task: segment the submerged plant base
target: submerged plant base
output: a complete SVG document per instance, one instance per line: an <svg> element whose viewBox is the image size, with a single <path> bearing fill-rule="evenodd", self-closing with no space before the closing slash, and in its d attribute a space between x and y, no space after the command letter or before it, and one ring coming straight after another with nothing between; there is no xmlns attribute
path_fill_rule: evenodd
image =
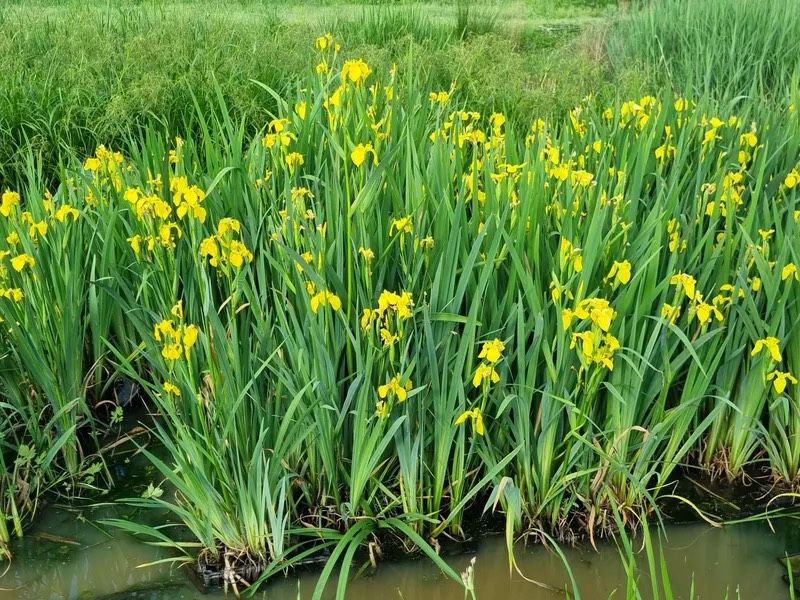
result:
<svg viewBox="0 0 800 600"><path fill-rule="evenodd" d="M684 468L674 480L665 498L658 498L658 513L671 523L691 525L704 522L719 523L749 519L770 511L777 512L792 506L793 498L782 495L790 488L775 485L768 469L752 465L744 476L729 482L705 470ZM614 537L619 531L611 509L595 514L585 511L577 511L565 517L556 528L546 529L539 523L533 523L516 539L528 545L539 545L548 548L552 540L574 547L598 548L596 542ZM219 550L218 557L228 557L228 567L206 552L186 572L199 589L231 588L235 581L240 591L246 582L256 581L266 567L249 558L243 558L237 553ZM440 556L453 557L476 554L483 540L504 535L504 516L497 513L484 514L472 507L465 515L465 525L460 536L442 534L439 538L427 540ZM380 562L391 564L424 559L424 555L410 540L401 538L396 532L379 531L374 534L374 545L378 547ZM293 565L284 572L288 576L297 577L304 573L318 573L330 558L330 552L324 551ZM362 572L375 573L377 569L376 554L365 546L354 556L354 564L364 564ZM627 514L635 518L623 519L627 535L639 533L644 523L637 511L631 509ZM796 583L800 583L800 554L789 557ZM474 506L484 505L480 500ZM548 540L545 533L553 538Z"/></svg>
<svg viewBox="0 0 800 600"><path fill-rule="evenodd" d="M216 556L209 552L202 553L198 558L195 564L195 573L205 587L231 586L235 590L242 587L247 587L256 580L266 567L264 559L255 559L246 553L233 551L229 549L219 549Z"/></svg>
<svg viewBox="0 0 800 600"><path fill-rule="evenodd" d="M723 522L744 519L795 505L794 498L786 494L793 489L784 483L776 484L768 468L759 466L751 466L740 476L732 480L721 478L709 471L685 469L673 483L670 493L659 501L659 509L666 518L675 523L692 523L698 521L699 513L714 521Z"/></svg>
<svg viewBox="0 0 800 600"><path fill-rule="evenodd" d="M222 588L239 592L250 583L258 580L268 565L238 551L219 548L216 554L205 551L190 565L185 568L186 574L198 589L208 591ZM619 531L612 515L612 510L608 509L597 516L585 511L576 511L564 517L556 528L548 528L539 522L529 524L526 530L516 538L528 547L538 545L550 549L553 541L576 549L589 541L596 550L598 541L612 538ZM478 507L484 505L486 498L480 498L464 513L464 523L458 534L446 531L435 538L428 537L424 540L443 558L453 558L477 553L482 541L504 535L506 522L504 515L499 512L482 513ZM413 541L393 530L379 529L371 534L371 542L362 546L354 555L353 564L362 566L358 573L376 573L381 563L394 564L425 559L425 553ZM332 556L328 550L321 551L286 568L282 573L287 577L298 577L305 573L318 574ZM634 534L641 530L642 520L638 517L622 520L627 532ZM267 585L276 579L274 575L262 585ZM699 522L696 513L692 522Z"/></svg>

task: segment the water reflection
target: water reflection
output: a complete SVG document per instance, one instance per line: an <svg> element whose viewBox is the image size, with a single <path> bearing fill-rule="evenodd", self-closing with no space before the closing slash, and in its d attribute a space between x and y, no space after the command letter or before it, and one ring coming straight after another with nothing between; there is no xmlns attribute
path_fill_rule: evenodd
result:
<svg viewBox="0 0 800 600"><path fill-rule="evenodd" d="M136 567L166 557L162 550L138 542L116 531L107 532L75 511L49 509L28 537L14 546L15 559L0 580L0 600L85 600L108 597L118 600L210 600L224 597L221 592L205 595L188 583L183 574L164 564L145 568ZM675 598L688 598L692 585L700 599L747 598L788 598L788 589L782 578L785 571L776 559L792 549L786 525L773 534L764 523L753 523L716 530L704 525L672 526L663 547ZM357 600L402 599L463 600L463 591L424 559L382 564L376 574L355 580L348 586L348 597ZM542 588L509 571L504 544L498 537L484 540L475 552L455 557L449 561L459 571L464 569L472 556L476 554L476 586L479 599L548 600L565 597L563 593ZM589 600L625 597L625 573L614 545L605 545L599 553L589 549L570 549L565 551L584 598ZM519 549L517 559L525 576L554 588L563 588L569 579L558 555L537 546ZM312 573L296 579L282 579L270 584L263 597L278 600L310 597L316 579ZM649 589L645 569L640 569L640 588Z"/></svg>

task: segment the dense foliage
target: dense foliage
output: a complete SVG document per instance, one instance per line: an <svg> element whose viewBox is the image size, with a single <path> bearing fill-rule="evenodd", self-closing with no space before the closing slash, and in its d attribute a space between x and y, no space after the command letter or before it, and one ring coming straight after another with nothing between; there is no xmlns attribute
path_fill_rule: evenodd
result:
<svg viewBox="0 0 800 600"><path fill-rule="evenodd" d="M428 554L454 579L461 580L434 552L438 536L465 536L483 510L504 515L509 548L518 534L570 540L637 528L668 490L682 464L700 466L715 476L738 479L760 460L780 489L797 488L800 478L800 120L790 75L777 75L747 98L721 100L685 76L685 86L709 97L669 92L607 102L589 96L561 116L521 120L504 111L475 110L469 80L435 88L410 58L404 68L351 57L331 33L316 39L307 70L279 90L256 82L266 125L258 131L244 113L226 105L224 89L210 85L218 100L213 109L192 96L181 137L165 136L162 127L144 121L122 151L106 144L79 158L66 149L56 173L45 173L30 146L15 185L3 187L0 209L0 314L2 329L2 458L0 545L5 556L46 490L82 495L113 482L104 465L102 435L125 411L114 404L115 390L136 381L155 415L150 426L166 451L147 454L162 476L133 504L164 509L191 534L189 539L127 520L113 523L181 550L177 559L225 566L226 580L239 586L263 579L325 549L332 551L317 593L339 564L341 594L354 552L393 537Z"/></svg>

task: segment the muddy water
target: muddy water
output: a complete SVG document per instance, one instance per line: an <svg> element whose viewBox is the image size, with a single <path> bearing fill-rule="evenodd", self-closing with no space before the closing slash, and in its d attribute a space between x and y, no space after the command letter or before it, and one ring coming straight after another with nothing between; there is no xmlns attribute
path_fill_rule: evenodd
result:
<svg viewBox="0 0 800 600"><path fill-rule="evenodd" d="M105 597L117 600L186 600L223 598L221 591L204 595L188 581L183 573L164 565L140 568L142 564L156 561L167 556L162 550L138 542L125 534L99 526L95 520L104 516L102 509L86 512L49 507L26 539L14 544L15 559L0 580L0 600L92 600ZM680 598L688 598L691 585L700 599L740 598L745 599L787 599L789 590L782 578L784 571L776 558L800 549L790 523L778 527L775 534L762 522L715 529L701 524L669 527L664 549L674 593ZM348 597L357 600L402 599L461 600L464 592L423 559L382 565L375 574L352 581L348 589ZM545 600L563 598L563 593L546 590L509 573L503 540L489 537L472 552L452 558L451 563L461 572L472 556L476 556L476 584L478 599ZM625 576L615 547L606 545L597 552L590 549L572 549L565 552L583 595L588 600L614 598L625 597ZM539 547L518 550L520 568L526 576L557 588L564 586L568 578L559 557ZM296 579L277 580L256 597L284 600L310 597L315 581L312 573Z"/></svg>

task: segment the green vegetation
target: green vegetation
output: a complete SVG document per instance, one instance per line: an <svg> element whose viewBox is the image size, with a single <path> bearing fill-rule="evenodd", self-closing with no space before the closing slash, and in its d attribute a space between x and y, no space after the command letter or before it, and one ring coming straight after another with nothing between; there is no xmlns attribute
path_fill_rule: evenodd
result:
<svg viewBox="0 0 800 600"><path fill-rule="evenodd" d="M718 0L659 0L646 3L648 10L636 12L618 22L619 34L611 37L612 58L622 64L637 64L654 74L657 80L671 86L678 93L696 96L710 96L722 102L756 97L774 101L779 104L786 99L787 90L798 87L798 66L800 62L800 4L791 0L774 0L769 2Z"/></svg>
<svg viewBox="0 0 800 600"><path fill-rule="evenodd" d="M334 31L344 44L347 56L362 57L375 67L385 70L394 62L403 73L411 56L421 84L430 89L445 89L457 80L469 105L485 112L502 107L521 122L528 122L532 114L545 117L565 113L589 93L612 92L593 30L606 25L589 14L572 23L556 17L537 17L525 4L471 8L422 6L293 8L249 2L230 10L218 2L202 3L187 11L180 3L129 3L94 6L78 3L21 4L0 9L0 76L4 84L0 92L0 179L17 184L31 155L42 158L46 173L56 173L63 152L91 153L101 143L125 149L149 126L171 134L198 132L195 108L208 115L218 111L223 100L232 119L245 121L252 135L276 108L273 98L251 80L256 80L280 92L288 91L314 64L306 49L321 31Z"/></svg>
<svg viewBox="0 0 800 600"><path fill-rule="evenodd" d="M603 19L552 34L524 22L510 36L500 12L480 14L458 5L445 21L412 7L375 9L300 27L257 5L228 14L179 11L177 5L63 12L33 23L31 9L6 8L0 28L9 81L0 111L6 157L0 223L2 274L4 464L2 550L48 488L75 495L112 482L103 465L103 435L120 414L104 410L120 382L136 381L156 414L151 427L170 458L147 455L164 478L133 505L165 509L191 536L174 539L172 529L116 520L113 524L179 550L175 560L209 564L237 588L261 582L310 556L330 551L315 598L338 567L340 597L356 552L394 540L426 554L457 582L462 580L434 551L439 536L462 537L489 511L504 515L511 564L516 535L566 540L640 529L684 464L734 481L762 460L776 486L794 488L800 481L800 269L800 119L796 96L797 64L763 60L745 69L709 46L713 80L681 68L683 44L720 39L749 20L778 27L782 20L763 6L723 13L717 0L704 37L680 19L657 27L685 29L670 44L668 76L651 54L640 54L644 67L611 68L600 33L617 29ZM624 14L633 23L631 39L609 52L629 52L679 1ZM673 87L655 95L637 93L642 71ZM770 31L781 57L795 51L790 36ZM757 71L760 82L743 91L741 81ZM264 18L239 22L250 9Z"/></svg>

